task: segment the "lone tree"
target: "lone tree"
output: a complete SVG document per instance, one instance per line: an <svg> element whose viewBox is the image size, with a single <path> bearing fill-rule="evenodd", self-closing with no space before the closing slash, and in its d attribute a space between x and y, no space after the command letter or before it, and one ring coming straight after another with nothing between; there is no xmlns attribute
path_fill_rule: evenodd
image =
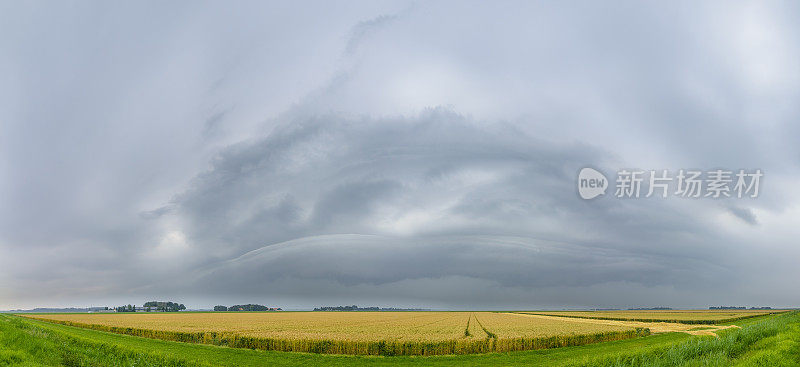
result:
<svg viewBox="0 0 800 367"><path fill-rule="evenodd" d="M214 311L228 311L228 308L226 306L218 305L216 306L214 306Z"/></svg>

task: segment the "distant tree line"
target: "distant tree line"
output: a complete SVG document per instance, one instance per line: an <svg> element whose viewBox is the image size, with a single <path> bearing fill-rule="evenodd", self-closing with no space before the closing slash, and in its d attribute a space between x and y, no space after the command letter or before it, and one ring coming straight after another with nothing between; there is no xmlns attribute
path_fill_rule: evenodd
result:
<svg viewBox="0 0 800 367"><path fill-rule="evenodd" d="M247 304L245 305L233 305L228 307L220 305L214 306L214 311L280 311L283 309L279 308L269 307L265 306L256 304Z"/></svg>
<svg viewBox="0 0 800 367"><path fill-rule="evenodd" d="M742 306L739 307L735 306L713 306L708 308L710 309L708 310L746 310L747 308L748 307ZM773 309L770 307L750 307L751 310L768 310Z"/></svg>
<svg viewBox="0 0 800 367"><path fill-rule="evenodd" d="M430 311L426 309L413 309L397 308L389 307L391 308L369 307L359 307L356 305L352 305L350 306L336 306L334 307L330 306L326 306L315 308L314 307L314 311Z"/></svg>

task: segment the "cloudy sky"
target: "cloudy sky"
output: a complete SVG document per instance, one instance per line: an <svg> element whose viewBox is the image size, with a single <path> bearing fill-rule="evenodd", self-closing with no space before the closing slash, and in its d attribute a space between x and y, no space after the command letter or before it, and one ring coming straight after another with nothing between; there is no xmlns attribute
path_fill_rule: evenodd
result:
<svg viewBox="0 0 800 367"><path fill-rule="evenodd" d="M191 2L3 2L0 6L0 309L140 303L152 299L173 299L194 307L250 302L292 308L347 304L455 309L492 309L740 305L800 306L800 192L800 27L797 2L777 2L593 2L256 2ZM613 194L615 173L621 169L762 169L758 198L616 198ZM579 170L586 166L600 169L612 179L608 194L591 200L580 199L575 182Z"/></svg>

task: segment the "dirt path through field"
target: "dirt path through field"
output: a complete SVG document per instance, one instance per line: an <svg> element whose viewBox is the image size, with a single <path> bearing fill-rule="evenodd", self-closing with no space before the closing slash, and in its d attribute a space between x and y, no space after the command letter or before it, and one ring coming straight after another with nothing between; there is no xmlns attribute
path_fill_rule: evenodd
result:
<svg viewBox="0 0 800 367"><path fill-rule="evenodd" d="M589 319L575 318L571 318L555 316L536 315L517 313L510 313L523 317L530 317L555 320L596 324L635 327L649 328L652 333L678 332L682 332L694 335L704 335L717 336L716 331L731 328L739 328L738 326L732 325L695 325L675 323L657 322L622 321L612 320Z"/></svg>

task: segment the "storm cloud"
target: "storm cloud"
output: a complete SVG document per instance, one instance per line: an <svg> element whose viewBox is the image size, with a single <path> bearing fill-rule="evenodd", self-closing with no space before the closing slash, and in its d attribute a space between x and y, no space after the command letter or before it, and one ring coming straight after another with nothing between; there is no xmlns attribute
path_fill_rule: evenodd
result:
<svg viewBox="0 0 800 367"><path fill-rule="evenodd" d="M58 5L6 4L0 14L0 71L7 77L0 89L0 308L133 303L156 297L178 298L191 307L208 307L218 303L257 302L293 309L336 304L428 307L446 309L570 307L702 307L712 304L796 306L797 234L800 153L797 149L800 87L798 23L787 15L799 10L791 3L748 3L592 4L509 3L500 8L485 4L374 2L338 7L323 2L302 5L253 3L232 8L219 4ZM589 165L611 176L620 169L762 169L765 173L758 199L614 198L612 185L606 195L586 202L576 194L577 171Z"/></svg>

